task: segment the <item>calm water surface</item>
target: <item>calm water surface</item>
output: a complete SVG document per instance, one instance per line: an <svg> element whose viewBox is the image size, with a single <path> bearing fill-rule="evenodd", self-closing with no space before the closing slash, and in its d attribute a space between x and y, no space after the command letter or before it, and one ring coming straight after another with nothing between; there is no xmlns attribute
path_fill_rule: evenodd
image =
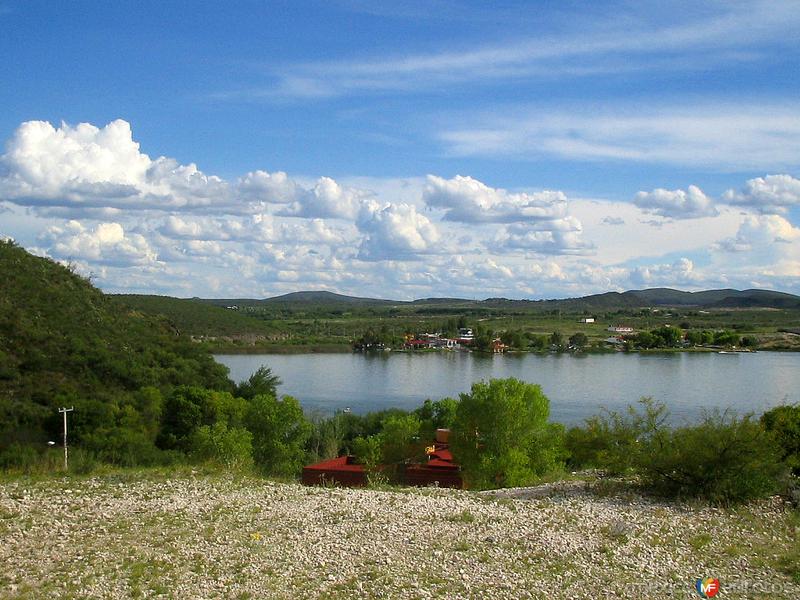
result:
<svg viewBox="0 0 800 600"><path fill-rule="evenodd" d="M394 353L375 354L219 355L215 359L230 368L232 380L243 381L264 364L283 380L278 393L295 396L307 411L319 411L329 414L346 407L360 413L391 407L414 409L427 398L438 399L468 391L473 382L490 378L515 377L541 386L551 402L551 419L574 425L604 407L619 411L643 396L650 396L667 404L675 422L686 422L698 418L704 409L731 408L740 413L751 412L760 413L778 404L800 402L800 353L763 352L748 354L686 353L652 354L554 355L541 356L529 354L488 356L468 353L445 352L418 354Z"/></svg>

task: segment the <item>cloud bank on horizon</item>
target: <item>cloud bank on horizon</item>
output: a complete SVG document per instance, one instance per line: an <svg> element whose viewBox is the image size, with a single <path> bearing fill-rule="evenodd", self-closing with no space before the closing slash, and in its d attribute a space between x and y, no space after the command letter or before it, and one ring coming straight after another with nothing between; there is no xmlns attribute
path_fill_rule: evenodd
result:
<svg viewBox="0 0 800 600"><path fill-rule="evenodd" d="M79 265L107 289L195 295L258 296L308 288L402 298L435 295L542 297L645 286L671 285L690 289L714 286L798 288L800 232L784 215L800 201L800 181L784 173L751 179L713 199L691 184L686 190L639 191L630 203L571 198L562 190L515 192L493 187L470 176L441 177L434 175L407 182L404 202L383 200L380 189L363 189L326 177L306 183L281 172L252 171L230 181L162 156L154 159L141 152L128 122L119 119L101 127L85 123L74 126L35 121L20 124L0 159L0 197L10 211L41 224L34 250ZM706 268L680 253L700 251L708 258Z"/></svg>
<svg viewBox="0 0 800 600"><path fill-rule="evenodd" d="M482 2L416 3L381 9L359 1L311 7L298 3L282 13L271 7L199 7L194 29L185 27L181 13L158 3L128 15L130 30L147 37L170 25L176 34L155 50L109 26L89 42L89 55L58 23L78 23L71 11L45 23L41 37L14 40L39 22L35 7L12 3L0 22L0 49L16 60L0 99L8 108L0 118L0 232L38 253L74 264L105 290L185 296L262 297L303 289L403 299L433 296L550 298L654 286L688 289L765 287L800 294L800 83L794 70L800 55L800 2L687 2L680 10L620 3L612 10L532 7L526 2L489 10ZM285 18L287 27L266 40L256 23ZM323 22L356 27L361 34L345 39ZM114 6L84 17L115 24ZM205 22L240 26L235 39ZM37 58L57 44L62 50L46 63Z"/></svg>

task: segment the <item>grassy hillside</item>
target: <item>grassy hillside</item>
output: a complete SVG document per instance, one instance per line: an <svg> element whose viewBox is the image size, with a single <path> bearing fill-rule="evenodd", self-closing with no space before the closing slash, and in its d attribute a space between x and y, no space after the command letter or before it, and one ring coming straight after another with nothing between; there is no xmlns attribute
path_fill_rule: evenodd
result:
<svg viewBox="0 0 800 600"><path fill-rule="evenodd" d="M114 298L105 295L83 278L51 260L33 256L11 242L1 242L0 247L0 359L0 451L16 443L42 445L49 439L59 439L60 425L55 407L76 405L82 408L74 414L75 433L88 432L100 424L140 418L144 399L142 389L163 391L177 385L192 384L218 389L231 387L225 368L217 364L204 349L180 336L166 320L129 309Z"/></svg>
<svg viewBox="0 0 800 600"><path fill-rule="evenodd" d="M208 335L225 336L239 336L247 334L267 335L274 330L266 323L249 318L236 310L225 308L227 306L239 306L236 300L211 302L198 299L182 299L165 296L145 295L130 295L120 294L113 297L125 305L148 314L165 316L180 334L196 336Z"/></svg>

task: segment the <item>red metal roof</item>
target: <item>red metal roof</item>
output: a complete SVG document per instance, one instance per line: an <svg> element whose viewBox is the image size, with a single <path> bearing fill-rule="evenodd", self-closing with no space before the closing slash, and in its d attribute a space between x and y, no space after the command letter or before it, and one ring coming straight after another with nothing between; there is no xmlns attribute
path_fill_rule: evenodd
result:
<svg viewBox="0 0 800 600"><path fill-rule="evenodd" d="M444 460L436 458L433 458L421 467L434 467L438 468L459 469L458 465L448 460Z"/></svg>
<svg viewBox="0 0 800 600"><path fill-rule="evenodd" d="M447 449L438 449L429 455L429 456L443 460L452 462L453 458L452 453Z"/></svg>
<svg viewBox="0 0 800 600"><path fill-rule="evenodd" d="M353 462L353 457L349 456L343 456L323 461L303 467L307 469L325 471L364 471L364 466Z"/></svg>

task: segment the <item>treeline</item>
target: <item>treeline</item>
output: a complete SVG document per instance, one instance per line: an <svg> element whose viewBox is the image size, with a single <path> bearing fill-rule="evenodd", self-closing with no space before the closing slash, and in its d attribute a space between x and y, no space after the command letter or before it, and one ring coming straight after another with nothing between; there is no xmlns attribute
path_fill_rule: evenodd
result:
<svg viewBox="0 0 800 600"><path fill-rule="evenodd" d="M630 347L645 349L660 348L673 348L687 346L701 346L734 347L756 348L758 344L757 338L753 336L742 336L730 330L689 330L684 332L681 328L663 326L652 330L640 332L633 336L626 337L626 344Z"/></svg>

